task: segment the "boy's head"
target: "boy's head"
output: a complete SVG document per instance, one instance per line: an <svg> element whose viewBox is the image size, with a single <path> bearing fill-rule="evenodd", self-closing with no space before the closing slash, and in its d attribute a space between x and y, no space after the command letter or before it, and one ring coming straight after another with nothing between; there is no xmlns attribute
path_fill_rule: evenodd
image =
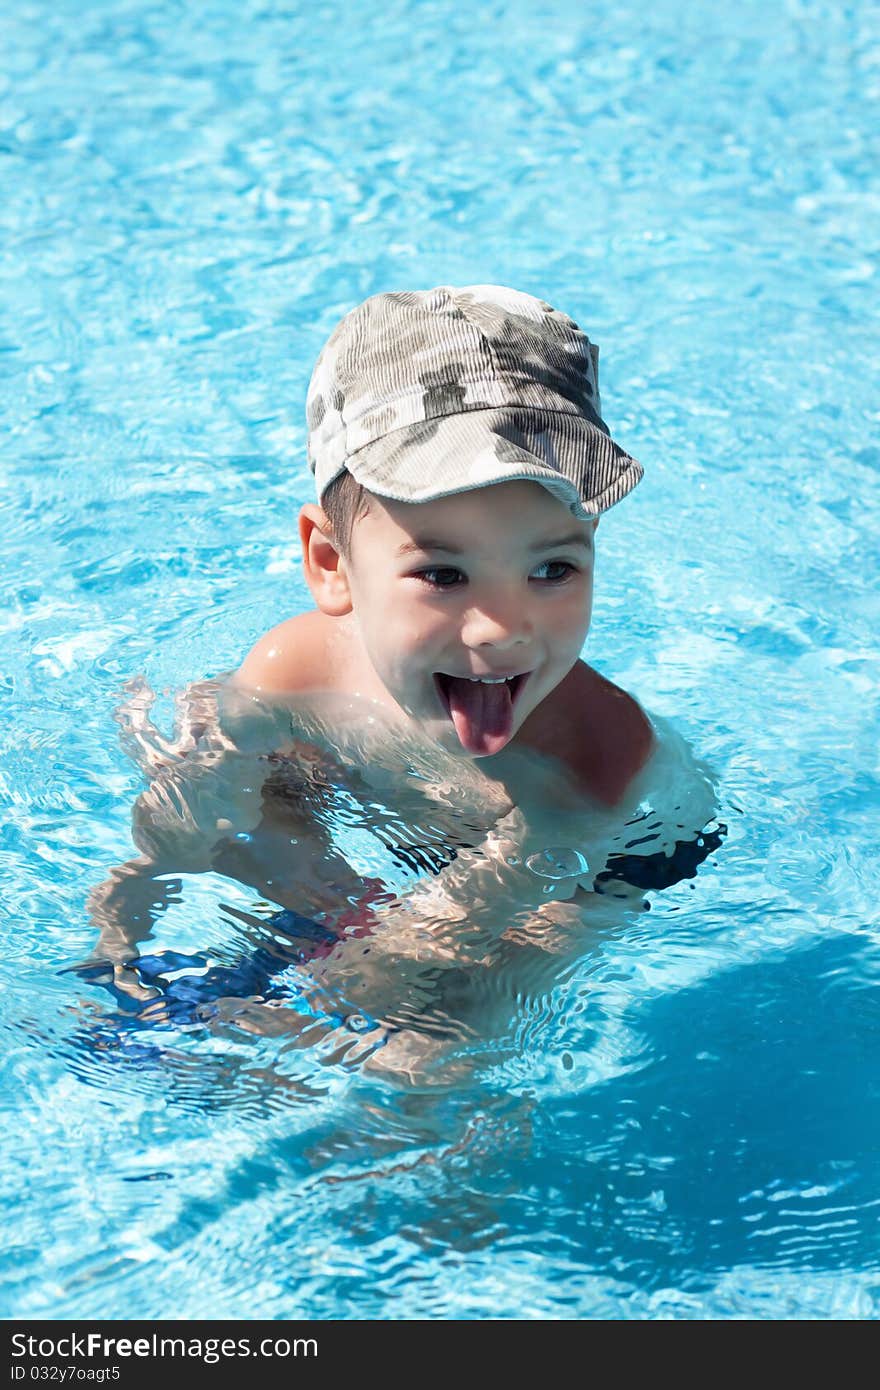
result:
<svg viewBox="0 0 880 1390"><path fill-rule="evenodd" d="M533 297L495 285L375 295L342 319L319 357L308 392L309 460L316 477L320 507L306 506L300 516L307 577L320 609L338 615L353 612L371 664L396 702L441 743L479 757L499 751L576 662L589 626L592 592L593 532L599 515L631 490L643 475L640 465L613 442L600 415L596 349L572 320Z"/></svg>

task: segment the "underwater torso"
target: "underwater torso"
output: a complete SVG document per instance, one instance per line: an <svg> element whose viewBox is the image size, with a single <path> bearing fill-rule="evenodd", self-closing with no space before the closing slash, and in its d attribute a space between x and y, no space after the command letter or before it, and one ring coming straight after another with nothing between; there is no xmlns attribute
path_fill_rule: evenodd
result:
<svg viewBox="0 0 880 1390"><path fill-rule="evenodd" d="M330 1029L351 1018L373 1038L395 1036L394 1056L414 1034L433 1043L483 1030L525 993L545 990L603 934L646 906L645 895L694 876L699 864L720 844L725 828L715 822L715 779L668 719L653 718L654 750L617 804L610 807L583 795L558 764L530 750L505 758L503 779L449 754L383 718L380 710L341 695L269 707L215 683L199 687L197 720L184 708L175 745L163 740L160 756L139 758L152 780L136 804L133 837L157 875L213 871L248 887L249 903L228 910L242 926L235 958L216 964L204 953L167 949L145 954L140 986L160 993L161 1010L138 1004L134 1015L138 1030L171 1015L179 1022L245 1010L248 1027L259 1031L318 1015ZM149 738L147 722L141 717L138 738Z"/></svg>

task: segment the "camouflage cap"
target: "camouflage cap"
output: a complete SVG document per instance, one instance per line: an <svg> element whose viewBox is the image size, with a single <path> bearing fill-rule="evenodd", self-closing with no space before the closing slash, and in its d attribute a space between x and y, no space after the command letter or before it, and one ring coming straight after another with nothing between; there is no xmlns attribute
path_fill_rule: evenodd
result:
<svg viewBox="0 0 880 1390"><path fill-rule="evenodd" d="M530 295L501 286L475 285L373 295L346 315L331 334L316 363L307 395L308 456L319 498L344 468L371 493L407 502L425 501L503 481L533 480L553 491L579 517L593 516L615 504L641 480L643 467L612 441L600 413L597 348L569 317Z"/></svg>

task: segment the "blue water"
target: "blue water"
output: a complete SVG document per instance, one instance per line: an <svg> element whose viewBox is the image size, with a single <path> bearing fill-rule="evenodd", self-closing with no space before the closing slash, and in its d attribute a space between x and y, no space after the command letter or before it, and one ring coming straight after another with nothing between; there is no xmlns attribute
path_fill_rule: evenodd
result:
<svg viewBox="0 0 880 1390"><path fill-rule="evenodd" d="M878 316L880 21L871 3L613 4L320 3L40 2L5 9L0 67L2 491L2 1130L0 1312L5 1317L874 1317L880 1305L880 1011L878 1007ZM102 983L65 972L93 950L87 894L131 853L131 804L144 784L112 718L124 682L142 675L159 696L151 714L168 731L176 690L236 666L259 633L307 604L295 546L295 510L311 493L304 457L306 384L317 351L341 313L379 289L508 282L562 307L601 345L603 405L614 434L646 467L645 482L599 528L595 615L585 656L674 727L713 771L728 835L719 853L584 949L555 982L514 996L505 1021L434 1087L394 1083L319 1046L180 1018L143 1028ZM191 875L174 885L151 948L230 969L245 954L239 912L254 912L254 894L219 875Z"/></svg>

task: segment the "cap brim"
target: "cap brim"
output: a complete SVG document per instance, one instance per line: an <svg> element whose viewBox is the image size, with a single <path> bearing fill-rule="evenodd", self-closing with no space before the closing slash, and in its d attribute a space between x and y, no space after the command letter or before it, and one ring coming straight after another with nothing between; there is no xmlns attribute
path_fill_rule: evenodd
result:
<svg viewBox="0 0 880 1390"><path fill-rule="evenodd" d="M591 517L613 506L635 487L643 475L643 467L591 421L574 413L509 407L469 411L401 427L346 457L345 466L363 487L378 495L405 502L427 501L505 481L535 481L551 490L578 516Z"/></svg>

